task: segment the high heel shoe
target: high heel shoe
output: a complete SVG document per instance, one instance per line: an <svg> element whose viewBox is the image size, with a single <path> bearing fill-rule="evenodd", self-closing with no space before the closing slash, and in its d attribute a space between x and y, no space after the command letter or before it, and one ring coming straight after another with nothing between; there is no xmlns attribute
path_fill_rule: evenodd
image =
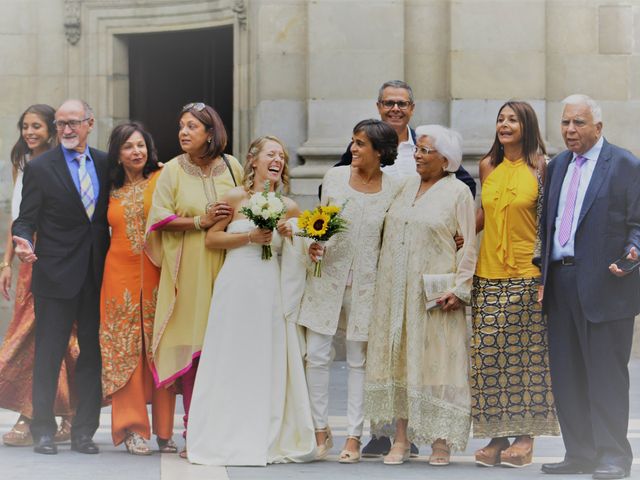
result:
<svg viewBox="0 0 640 480"><path fill-rule="evenodd" d="M66 417L63 417L54 437L54 443L65 443L71 440L71 429L72 425L70 420Z"/></svg>
<svg viewBox="0 0 640 480"><path fill-rule="evenodd" d="M5 433L2 437L4 445L11 446L32 446L34 442L30 430L30 419L22 415L21 414L18 420L9 432Z"/></svg>
<svg viewBox="0 0 640 480"><path fill-rule="evenodd" d="M361 444L360 437L350 435L346 437L348 442L349 439L355 440L357 443L357 451L347 450L346 448L342 450L340 454L338 459L339 463L348 464L358 463L361 458L361 453L360 448Z"/></svg>
<svg viewBox="0 0 640 480"><path fill-rule="evenodd" d="M160 453L177 453L178 449L176 444L172 438L167 439L163 439L158 436L156 439Z"/></svg>
<svg viewBox="0 0 640 480"><path fill-rule="evenodd" d="M411 452L411 443L407 444L396 442L395 441L389 452L385 457L384 455L383 463L387 465L398 465L402 464L410 458Z"/></svg>
<svg viewBox="0 0 640 480"><path fill-rule="evenodd" d="M532 463L533 449L533 439L531 439L531 443L529 445L522 442L515 441L511 446L500 453L500 461L502 466L517 468L525 467Z"/></svg>
<svg viewBox="0 0 640 480"><path fill-rule="evenodd" d="M486 467L491 467L499 465L501 462L501 452L510 447L509 439L503 437L501 438L493 438L488 445L483 448L476 451L475 454L475 461L476 465Z"/></svg>
<svg viewBox="0 0 640 480"><path fill-rule="evenodd" d="M323 460L328 456L329 452L333 446L333 439L331 431L329 427L324 428L315 430L316 433L321 432L327 433L324 442L321 444L317 445L316 455L315 460Z"/></svg>
<svg viewBox="0 0 640 480"><path fill-rule="evenodd" d="M128 432L125 439L124 443L127 450L130 454L134 455L145 456L153 454L142 436L134 432Z"/></svg>
<svg viewBox="0 0 640 480"><path fill-rule="evenodd" d="M432 443L432 453L428 461L429 465L436 466L445 466L449 465L450 461L450 449L444 440L439 439Z"/></svg>

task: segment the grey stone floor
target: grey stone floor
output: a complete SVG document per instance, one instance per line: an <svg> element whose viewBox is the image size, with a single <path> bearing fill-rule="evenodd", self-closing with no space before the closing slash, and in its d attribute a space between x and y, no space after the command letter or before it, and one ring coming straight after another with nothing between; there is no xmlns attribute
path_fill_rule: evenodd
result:
<svg viewBox="0 0 640 480"><path fill-rule="evenodd" d="M128 480L222 480L295 479L314 480L337 479L475 479L479 480L508 479L539 479L554 480L540 472L540 463L561 460L565 451L560 438L544 437L536 440L534 465L518 470L502 468L477 468L473 462L473 451L483 445L486 441L471 439L466 451L455 455L449 467L430 467L426 462L430 448L421 445L421 457L399 466L385 466L378 460L366 460L356 465L340 465L336 460L345 435L346 367L344 362L336 362L332 369L331 392L331 422L336 438L336 444L328 461L306 464L271 465L265 468L215 468L190 465L175 455L160 455L156 453L150 457L134 457L126 453L123 447L112 447L109 426L109 409L103 409L102 425L95 438L101 449L100 455L88 456L69 451L69 445L62 445L57 456L35 455L30 448L15 448L0 446L0 480L87 480L117 479ZM629 435L636 459L632 471L632 478L640 478L640 360L634 359L631 363L631 415ZM16 419L16 414L0 409L0 432L6 432ZM176 413L176 432L175 439L181 446L181 411ZM589 475L568 477L576 480L589 479Z"/></svg>

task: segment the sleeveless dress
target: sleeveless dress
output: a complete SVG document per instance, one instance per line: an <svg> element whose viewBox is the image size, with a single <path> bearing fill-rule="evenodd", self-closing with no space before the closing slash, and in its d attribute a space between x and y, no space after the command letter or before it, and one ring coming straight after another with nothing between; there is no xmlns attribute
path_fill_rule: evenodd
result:
<svg viewBox="0 0 640 480"><path fill-rule="evenodd" d="M263 466L269 463L303 462L313 460L315 455L315 439L300 348L294 323L285 322L280 287L280 268L277 254L269 260L261 260L261 245L250 244L227 251L225 261L216 280L190 412L190 425L187 435L188 459L195 464ZM247 218L230 222L227 233L249 232L255 226ZM273 249L277 251L281 240L274 231Z"/></svg>
<svg viewBox="0 0 640 480"><path fill-rule="evenodd" d="M474 284L472 302L472 412L474 438L528 435L558 435L559 431L554 407L548 358L547 328L537 298L539 270L532 262L537 231L536 207L539 193L537 179L523 159L512 161L506 158L487 177L482 187L482 201L485 217L485 224Z"/></svg>

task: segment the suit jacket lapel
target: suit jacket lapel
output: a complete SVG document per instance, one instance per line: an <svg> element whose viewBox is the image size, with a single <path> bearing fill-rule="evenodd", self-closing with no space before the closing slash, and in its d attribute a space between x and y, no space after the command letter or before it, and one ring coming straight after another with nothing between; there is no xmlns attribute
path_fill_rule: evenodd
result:
<svg viewBox="0 0 640 480"><path fill-rule="evenodd" d="M547 231L549 235L552 235L558 210L558 206L561 189L570 161L572 157L571 152L567 151L555 158L558 164L555 170L549 186L549 197L547 217Z"/></svg>
<svg viewBox="0 0 640 480"><path fill-rule="evenodd" d="M74 198L74 202L84 213L85 210L81 200L80 195L74 183L66 161L60 147L58 147L59 155L53 161L53 170L61 182L64 186Z"/></svg>
<svg viewBox="0 0 640 480"><path fill-rule="evenodd" d="M605 139L602 149L598 158L590 181L586 191L577 225L579 227L586 214L592 205L608 173L609 168L611 164L610 160L611 156L610 146Z"/></svg>

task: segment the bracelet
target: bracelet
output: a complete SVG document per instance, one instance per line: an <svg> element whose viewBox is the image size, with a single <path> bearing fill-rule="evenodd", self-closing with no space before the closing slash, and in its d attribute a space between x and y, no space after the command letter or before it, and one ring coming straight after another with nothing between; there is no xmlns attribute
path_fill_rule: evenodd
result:
<svg viewBox="0 0 640 480"><path fill-rule="evenodd" d="M0 262L0 271L1 271L6 268L10 268L11 267L11 263L5 261L1 261L3 262Z"/></svg>
<svg viewBox="0 0 640 480"><path fill-rule="evenodd" d="M251 244L252 243L251 238L251 232L247 232L248 244Z"/></svg>
<svg viewBox="0 0 640 480"><path fill-rule="evenodd" d="M202 230L201 223L200 224L201 216L199 215L195 216L194 215L193 220L195 229L199 231Z"/></svg>

